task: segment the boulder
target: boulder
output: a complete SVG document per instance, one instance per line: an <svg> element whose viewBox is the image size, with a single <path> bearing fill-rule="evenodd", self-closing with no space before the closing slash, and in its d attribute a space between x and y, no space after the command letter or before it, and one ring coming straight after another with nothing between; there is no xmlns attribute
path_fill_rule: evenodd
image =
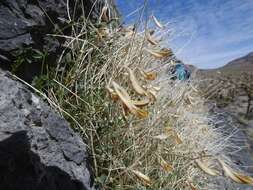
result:
<svg viewBox="0 0 253 190"><path fill-rule="evenodd" d="M0 67L4 69L14 70L19 76L27 81L31 81L35 75L39 74L43 65L48 64L54 64L61 53L63 49L64 38L50 35L50 34L69 35L71 31L71 25L83 16L88 17L92 20L97 20L101 12L102 7L106 4L109 8L111 16L114 17L117 15L117 11L112 0L42 0L0 0Z"/></svg>
<svg viewBox="0 0 253 190"><path fill-rule="evenodd" d="M0 189L3 190L95 190L94 180L92 176L87 146L82 140L70 127L68 123L37 96L22 84L13 79L10 73L0 70Z"/></svg>

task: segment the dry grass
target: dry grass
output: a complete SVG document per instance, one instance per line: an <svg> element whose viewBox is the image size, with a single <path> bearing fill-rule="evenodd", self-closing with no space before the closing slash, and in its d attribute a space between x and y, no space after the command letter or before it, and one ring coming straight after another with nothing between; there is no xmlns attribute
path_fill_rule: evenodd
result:
<svg viewBox="0 0 253 190"><path fill-rule="evenodd" d="M95 26L87 21L83 21L68 39L66 45L70 51L62 56L58 68L53 74L53 83L47 89L49 99L62 115L70 121L72 125L84 138L89 140L89 145L92 157L96 180L104 189L137 190L151 189L155 190L204 189L217 189L211 176L207 175L197 166L196 161L206 159L215 167L219 166L216 160L217 156L231 165L230 160L226 155L227 148L231 146L229 140L231 133L226 134L223 127L215 127L202 98L198 94L196 87L197 83L193 80L185 82L170 80L169 67L174 64L172 55L159 58L145 49L154 50L160 50L162 47L155 43L151 44L147 38L144 32L137 32L127 28L113 29L109 26L103 25ZM132 114L120 100L113 100L105 88L111 85L114 80L128 92L132 100L142 100L147 97L150 103L141 108L149 113L147 118L139 118ZM148 94L140 95L135 91L127 73L126 67L132 70L140 85ZM157 40L164 38L167 33L166 28L155 28L156 33L151 37ZM151 71L157 74L156 80L145 80L140 71ZM160 87L155 96L150 96L151 87Z"/></svg>

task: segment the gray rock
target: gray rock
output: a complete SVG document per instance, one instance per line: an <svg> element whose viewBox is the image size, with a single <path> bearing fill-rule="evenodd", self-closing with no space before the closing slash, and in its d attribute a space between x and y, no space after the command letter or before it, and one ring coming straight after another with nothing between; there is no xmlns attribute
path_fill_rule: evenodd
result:
<svg viewBox="0 0 253 190"><path fill-rule="evenodd" d="M10 74L0 70L0 189L5 190L92 190L96 189L94 185L87 149L87 146L78 135L75 134L66 121L55 112L38 97L32 93L22 84L12 79Z"/></svg>
<svg viewBox="0 0 253 190"><path fill-rule="evenodd" d="M62 37L55 37L49 34L70 35L71 29L71 23L77 21L79 19L83 16L88 17L92 20L96 20L101 13L101 10L105 3L110 7L110 14L114 15L118 14L114 5L113 0L32 0L0 0L0 67L4 69L11 69L18 56L28 58L29 60L33 58L32 54L36 54L36 50L47 54L47 59L43 61L50 65L54 65L56 61L63 49L62 45L66 39ZM21 68L17 74L22 78L30 82L34 76L40 73L42 63L34 63L37 61L34 60L30 61L24 61ZM70 21L69 17L71 18L71 22Z"/></svg>

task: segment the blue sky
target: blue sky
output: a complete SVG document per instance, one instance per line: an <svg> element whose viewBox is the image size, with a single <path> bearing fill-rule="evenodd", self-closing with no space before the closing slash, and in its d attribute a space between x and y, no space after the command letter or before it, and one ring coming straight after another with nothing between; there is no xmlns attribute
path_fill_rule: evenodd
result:
<svg viewBox="0 0 253 190"><path fill-rule="evenodd" d="M148 5L145 11L145 15L151 15L152 13L163 23L170 23L169 27L173 28L173 33L168 44L174 51L179 59L183 60L185 63L195 65L200 68L216 68L224 65L234 59L253 51L253 0L148 0ZM138 13L127 16L128 15L143 5L144 0L115 0L123 17L123 20L127 23L134 21L137 17Z"/></svg>

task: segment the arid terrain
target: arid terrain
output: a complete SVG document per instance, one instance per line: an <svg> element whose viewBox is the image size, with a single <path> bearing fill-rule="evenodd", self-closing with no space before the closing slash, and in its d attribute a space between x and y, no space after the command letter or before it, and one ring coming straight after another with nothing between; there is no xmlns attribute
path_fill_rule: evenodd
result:
<svg viewBox="0 0 253 190"><path fill-rule="evenodd" d="M240 119L253 126L253 53L250 53L247 55L230 62L224 66L220 68L209 70L201 70L197 71L197 76L200 77L203 82L201 85L204 94L207 98L216 102L218 106L224 109L230 113L236 116Z"/></svg>
<svg viewBox="0 0 253 190"><path fill-rule="evenodd" d="M210 74L218 74L222 75L223 74L232 74L231 72L241 73L244 72L248 72L252 74L253 74L253 51L245 56L241 57L230 62L224 66L216 69L206 70L201 70L200 69L201 73Z"/></svg>
<svg viewBox="0 0 253 190"><path fill-rule="evenodd" d="M201 91L206 99L207 97L207 104L213 105L212 103L216 104L214 112L221 114L220 117L224 117L224 120L222 119L228 128L232 129L237 128L238 130L235 136L235 140L242 149L237 153L238 157L234 157L233 159L239 166L241 165L248 166L241 169L251 173L253 172L253 101L253 53L249 53L249 54L245 56L232 61L220 68L208 70L198 70L196 73L197 78L201 78L200 87ZM232 188L236 189L249 190L253 187L248 187L243 185L239 185ZM225 186L224 189L228 189Z"/></svg>

